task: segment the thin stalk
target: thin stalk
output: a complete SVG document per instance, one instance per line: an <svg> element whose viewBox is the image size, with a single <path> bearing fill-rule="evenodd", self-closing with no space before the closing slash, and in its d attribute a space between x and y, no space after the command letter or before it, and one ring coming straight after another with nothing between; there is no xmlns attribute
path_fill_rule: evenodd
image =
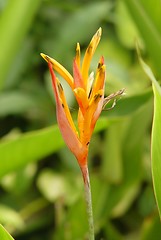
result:
<svg viewBox="0 0 161 240"><path fill-rule="evenodd" d="M84 166L82 166L81 169L84 182L85 197L87 213L88 218L89 230L89 240L93 240L95 239L94 234L94 223L93 218L92 201L91 192L90 181L88 169L88 166L86 165Z"/></svg>

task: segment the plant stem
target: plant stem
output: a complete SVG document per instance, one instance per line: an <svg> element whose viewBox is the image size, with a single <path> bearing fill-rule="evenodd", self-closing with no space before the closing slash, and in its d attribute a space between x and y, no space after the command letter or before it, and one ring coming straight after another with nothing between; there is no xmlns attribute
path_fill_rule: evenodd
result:
<svg viewBox="0 0 161 240"><path fill-rule="evenodd" d="M94 223L93 218L92 201L91 192L90 181L88 169L88 166L86 165L84 166L82 166L81 169L84 182L85 197L87 212L89 228L89 240L93 240L95 239L94 234Z"/></svg>

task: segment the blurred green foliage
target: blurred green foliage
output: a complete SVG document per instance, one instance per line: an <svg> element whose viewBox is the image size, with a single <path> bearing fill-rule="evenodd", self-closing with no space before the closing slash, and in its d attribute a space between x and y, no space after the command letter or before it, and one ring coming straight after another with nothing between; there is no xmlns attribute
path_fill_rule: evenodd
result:
<svg viewBox="0 0 161 240"><path fill-rule="evenodd" d="M123 88L126 88L126 95L117 101L115 108L109 111L103 111L98 123L90 145L89 164L91 180L95 225L96 240L139 240L159 240L161 236L161 226L152 188L150 143L153 114L153 94L150 81L143 71L139 63L135 45L137 40L143 53L143 58L152 68L157 79L161 78L161 70L160 66L161 58L161 1L130 0L96 0L68 1L48 0L23 1L17 0L0 0L0 129L0 222L16 240L42 240L46 239L79 240L86 239L87 227L82 179L75 159L65 146L56 123L55 108L50 78L46 64L39 54L43 52L61 62L71 73L76 44L79 40L83 53L92 36L101 25L103 32L103 36L92 62L91 70L95 70L100 56L104 55L107 68L106 95ZM155 90L155 117L153 136L153 175L158 202L161 197L159 185L160 173L156 174L160 157L161 145L158 133L160 129L160 98L159 91ZM77 107L72 94L61 78L72 113L75 118ZM0 239L5 240L12 239L0 225Z"/></svg>

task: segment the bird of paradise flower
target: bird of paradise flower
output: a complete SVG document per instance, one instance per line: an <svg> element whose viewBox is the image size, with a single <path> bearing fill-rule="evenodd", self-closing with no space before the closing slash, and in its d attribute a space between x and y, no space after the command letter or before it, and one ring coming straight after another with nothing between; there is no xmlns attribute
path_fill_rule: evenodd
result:
<svg viewBox="0 0 161 240"><path fill-rule="evenodd" d="M41 52L41 56L47 61L51 75L53 88L56 102L56 112L58 125L60 129L63 138L66 144L76 158L80 167L82 174L84 182L85 190L85 195L87 210L89 226L89 240L94 240L94 228L92 208L91 192L88 168L88 164L87 159L90 140L96 123L100 115L106 104L117 96L123 94L124 90L121 90L104 98L105 78L105 66L103 57L100 58L96 72L95 79L92 74L89 75L90 62L94 54L99 42L101 37L102 30L100 27L92 38L86 50L82 63L80 57L81 57L80 46L77 42L76 51L76 55L73 62L73 76L59 63L54 59L42 53ZM77 119L78 123L78 129L76 128L69 109L61 83L55 75L53 69L56 71L64 78L71 88L74 94L79 107Z"/></svg>

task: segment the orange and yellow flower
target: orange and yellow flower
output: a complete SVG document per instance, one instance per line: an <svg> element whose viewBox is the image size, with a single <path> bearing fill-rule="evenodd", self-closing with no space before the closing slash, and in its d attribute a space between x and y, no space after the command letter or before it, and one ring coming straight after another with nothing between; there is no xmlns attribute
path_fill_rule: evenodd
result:
<svg viewBox="0 0 161 240"><path fill-rule="evenodd" d="M105 71L105 66L103 57L100 58L96 72L95 79L93 74L89 74L90 63L101 37L101 29L100 27L93 37L85 53L83 60L81 65L80 52L80 46L77 42L76 51L76 55L73 62L73 77L62 65L52 58L42 53L41 55L48 63L52 79L53 88L55 96L56 102L56 111L58 124L62 135L68 147L75 156L81 168L87 164L88 149L91 137L97 120L102 110L104 98ZM58 79L55 75L53 69L61 75L67 82L71 88L74 94L79 107L77 120L78 122L78 130L74 123L66 100L62 85Z"/></svg>

